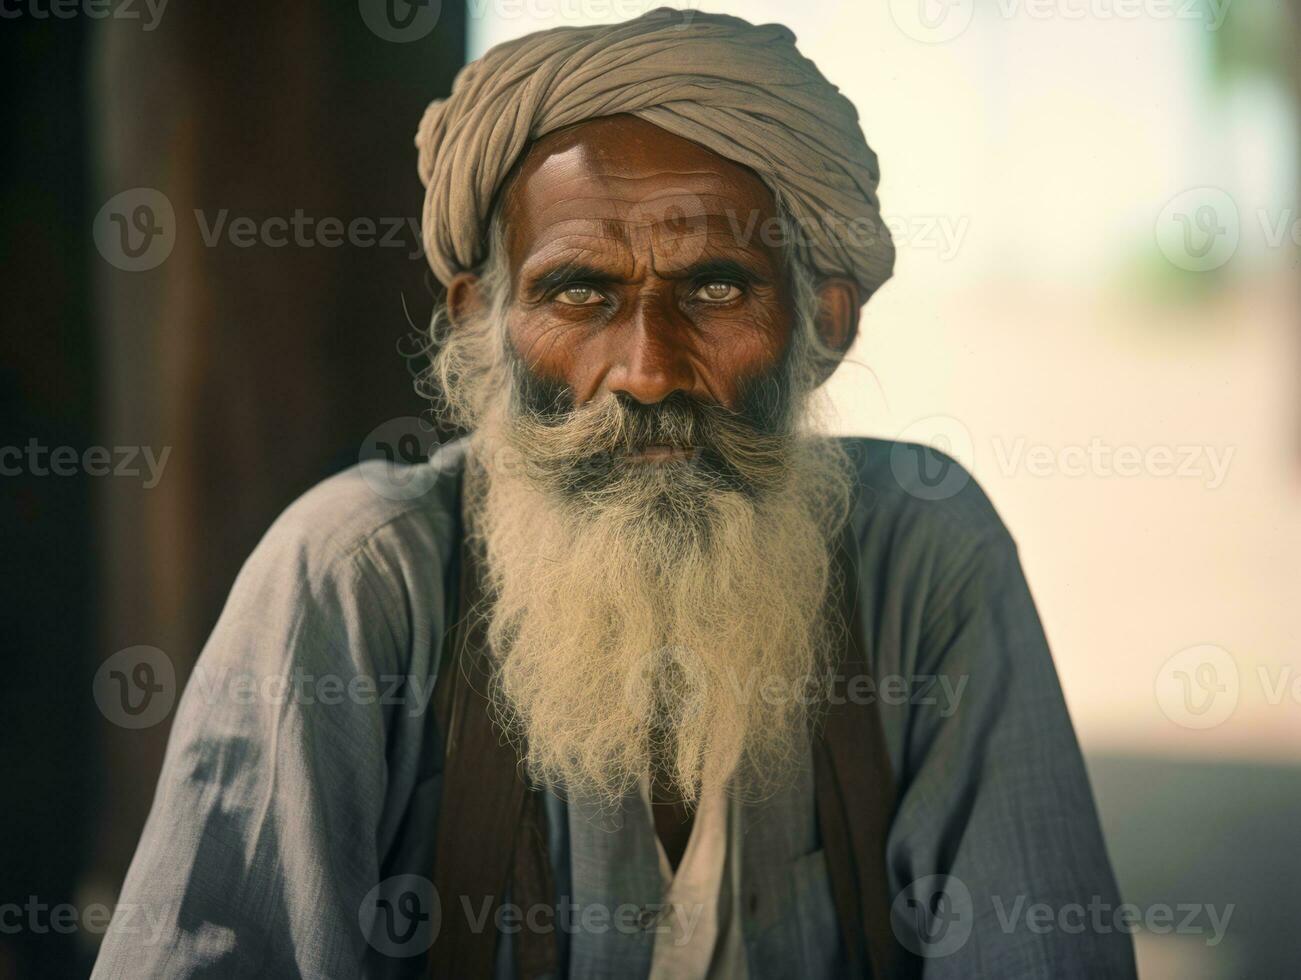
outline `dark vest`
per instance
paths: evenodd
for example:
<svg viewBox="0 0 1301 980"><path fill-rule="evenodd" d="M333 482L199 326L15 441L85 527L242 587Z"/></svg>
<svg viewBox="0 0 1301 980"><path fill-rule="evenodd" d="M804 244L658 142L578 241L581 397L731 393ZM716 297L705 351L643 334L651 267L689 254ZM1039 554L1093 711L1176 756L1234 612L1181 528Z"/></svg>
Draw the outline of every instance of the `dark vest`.
<svg viewBox="0 0 1301 980"><path fill-rule="evenodd" d="M517 753L492 722L487 694L491 664L483 631L483 617L474 613L483 596L478 559L466 540L462 515L458 558L450 580L457 583L456 595L446 608L458 610L446 638L433 699L445 750L433 878L439 896L466 896L476 910L488 900L494 917L508 890L514 902L528 908L556 902L541 793L527 784ZM920 976L919 962L899 944L891 927L885 852L886 839L895 806L896 790L875 699L847 699L844 680L869 673L858 600L857 549L848 528L836 555L843 578L841 613L845 618L845 644L837 676L839 694L825 712L812 748L818 825L826 855L841 938L855 976L886 979ZM446 915L430 954L431 976L459 980L492 977L498 937L494 928L473 929L462 915ZM524 980L558 973L555 933L521 930L514 934L515 973Z"/></svg>

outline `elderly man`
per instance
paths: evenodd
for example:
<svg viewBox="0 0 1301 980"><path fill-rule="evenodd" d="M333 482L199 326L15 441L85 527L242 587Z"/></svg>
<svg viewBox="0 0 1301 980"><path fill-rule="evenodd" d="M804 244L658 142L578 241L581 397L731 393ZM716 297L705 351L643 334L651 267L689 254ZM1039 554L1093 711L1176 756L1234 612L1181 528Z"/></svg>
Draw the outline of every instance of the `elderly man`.
<svg viewBox="0 0 1301 980"><path fill-rule="evenodd" d="M462 72L450 98L429 107L417 134L428 258L446 289L422 386L469 435L410 472L373 461L329 480L286 511L246 565L183 698L150 820L122 893L122 909L143 909L157 930L148 936L119 914L106 938L95 976L810 977L1133 976L1133 963L1084 768L1013 543L985 498L952 461L915 447L818 435L815 394L855 341L860 308L890 275L894 250L878 219L877 166L850 105L797 50L786 28L664 9L614 27L552 30L497 47Z"/></svg>

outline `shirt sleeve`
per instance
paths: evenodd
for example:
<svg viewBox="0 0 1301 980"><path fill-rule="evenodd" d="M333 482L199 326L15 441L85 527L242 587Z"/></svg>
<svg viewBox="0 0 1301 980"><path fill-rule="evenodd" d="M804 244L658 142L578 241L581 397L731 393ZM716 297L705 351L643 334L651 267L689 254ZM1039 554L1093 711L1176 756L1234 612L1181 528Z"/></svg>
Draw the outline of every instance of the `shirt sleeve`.
<svg viewBox="0 0 1301 980"><path fill-rule="evenodd" d="M933 574L919 628L913 679L926 678L930 695L913 699L902 743L901 797L888 848L895 932L921 958L925 978L1135 977L1132 943L1105 848L1086 772L1041 625L1012 541L999 524L997 532L948 544L949 559Z"/></svg>
<svg viewBox="0 0 1301 980"><path fill-rule="evenodd" d="M366 939L363 903L384 875L394 873L389 849L414 796L429 797L430 774L413 770L420 753L401 748L433 727L425 722L434 673L431 659L443 611L437 558L427 553L424 561L383 545L385 537L411 539L383 519L362 533L337 533L340 516L374 504L337 485L316 490L281 517L243 568L179 703L154 802L93 973L94 978L185 977L361 977L387 972ZM412 617L429 624L415 637Z"/></svg>

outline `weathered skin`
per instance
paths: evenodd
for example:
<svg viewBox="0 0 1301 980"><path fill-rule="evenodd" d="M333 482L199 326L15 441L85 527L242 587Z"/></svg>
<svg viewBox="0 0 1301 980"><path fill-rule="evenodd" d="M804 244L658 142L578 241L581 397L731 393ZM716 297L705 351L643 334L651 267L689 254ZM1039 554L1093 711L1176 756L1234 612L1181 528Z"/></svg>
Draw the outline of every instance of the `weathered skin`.
<svg viewBox="0 0 1301 980"><path fill-rule="evenodd" d="M760 231L775 228L776 204L767 186L750 170L635 117L616 115L582 123L543 137L532 146L501 193L510 275L509 335L514 348L536 377L563 384L579 406L607 392L623 393L643 404L655 404L675 392L735 410L745 382L774 370L792 339L794 303L778 237ZM856 336L861 299L853 280L832 277L819 282L819 335L828 349L843 356ZM657 785L653 794L655 826L672 864L677 867L691 833L691 811ZM449 283L448 305L454 323L481 304L475 275L464 273ZM640 454L646 463L670 459L682 450L651 446Z"/></svg>
<svg viewBox="0 0 1301 980"><path fill-rule="evenodd" d="M502 194L513 296L509 311L510 334L516 349L538 376L566 384L579 405L607 391L623 392L643 403L655 403L678 389L701 400L735 408L740 385L774 367L789 342L793 324L791 297L777 240L760 232L777 215L772 193L752 171L633 116L619 115L586 122L545 136L532 146ZM821 281L819 332L829 349L843 353L855 338L861 299L852 280L834 278ZM453 321L478 301L473 274L458 275L448 287Z"/></svg>

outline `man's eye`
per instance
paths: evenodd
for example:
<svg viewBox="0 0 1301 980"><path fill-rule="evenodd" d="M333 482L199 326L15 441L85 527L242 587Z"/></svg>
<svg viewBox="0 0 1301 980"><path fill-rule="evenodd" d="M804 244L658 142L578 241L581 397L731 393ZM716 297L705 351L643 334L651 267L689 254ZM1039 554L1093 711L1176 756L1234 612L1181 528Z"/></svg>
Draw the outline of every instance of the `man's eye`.
<svg viewBox="0 0 1301 980"><path fill-rule="evenodd" d="M571 286L562 290L556 295L556 299L563 304L577 306L593 305L601 300L596 290L589 286Z"/></svg>
<svg viewBox="0 0 1301 980"><path fill-rule="evenodd" d="M695 295L699 298L711 302L728 302L740 296L741 292L737 286L728 282L719 281L706 283L697 289Z"/></svg>

